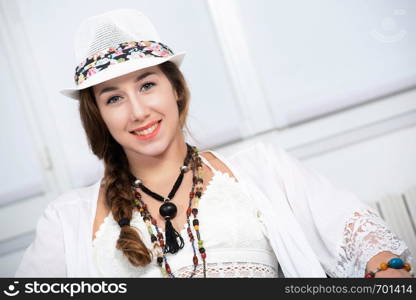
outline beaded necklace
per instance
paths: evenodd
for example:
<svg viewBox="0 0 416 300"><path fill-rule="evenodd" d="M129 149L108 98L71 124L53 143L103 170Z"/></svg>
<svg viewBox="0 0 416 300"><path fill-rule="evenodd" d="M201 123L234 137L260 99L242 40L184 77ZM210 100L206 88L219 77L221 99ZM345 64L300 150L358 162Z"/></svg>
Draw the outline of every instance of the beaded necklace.
<svg viewBox="0 0 416 300"><path fill-rule="evenodd" d="M190 160L192 157L192 147L186 143L187 149L187 153L185 158L183 164L180 169L180 173L168 196L164 197L151 190L145 186L141 180L130 174L134 186L139 188L148 195L157 200L163 202L159 209L159 213L165 220L165 244L164 251L174 254L184 247L184 241L180 234L176 231L171 222L172 219L176 217L177 212L177 208L175 204L170 201L175 195L178 189L182 182L184 175L189 169L188 165Z"/></svg>
<svg viewBox="0 0 416 300"><path fill-rule="evenodd" d="M199 203L203 188L203 175L202 162L197 147L192 146L192 152L191 167L193 176L191 192L189 194L189 204L186 212L187 220L187 233L192 246L194 255L192 259L193 265L193 270L189 278L191 278L195 275L198 264L198 259L195 246L195 239L191 229L191 222L190 217L193 216L192 224L196 233L198 242L198 248L203 264L203 271L204 279L206 276L206 252L200 235L199 226L199 220L197 219ZM166 256L167 251L163 235L158 226L155 218L153 218L147 208L147 206L143 201L141 194L137 190L137 186L132 185L135 198L133 202L137 207L147 227L151 242L157 254L157 262L163 275L175 278L174 274L172 272ZM156 236L154 233L152 226L153 226L156 232Z"/></svg>

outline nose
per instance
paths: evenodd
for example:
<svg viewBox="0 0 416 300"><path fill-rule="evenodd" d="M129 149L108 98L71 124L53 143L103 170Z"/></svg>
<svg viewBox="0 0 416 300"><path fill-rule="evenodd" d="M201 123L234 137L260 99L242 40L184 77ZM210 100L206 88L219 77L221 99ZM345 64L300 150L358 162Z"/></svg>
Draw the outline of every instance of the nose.
<svg viewBox="0 0 416 300"><path fill-rule="evenodd" d="M141 121L139 122L146 120L150 115L150 111L148 106L144 103L143 102L137 94L133 94L129 95L129 100L131 111L131 121Z"/></svg>

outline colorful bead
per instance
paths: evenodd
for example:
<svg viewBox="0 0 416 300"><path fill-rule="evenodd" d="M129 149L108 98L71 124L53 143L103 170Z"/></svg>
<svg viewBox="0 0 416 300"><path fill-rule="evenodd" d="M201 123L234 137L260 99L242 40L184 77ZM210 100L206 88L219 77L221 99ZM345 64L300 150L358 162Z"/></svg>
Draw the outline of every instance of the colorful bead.
<svg viewBox="0 0 416 300"><path fill-rule="evenodd" d="M199 225L196 225L194 226L195 230L199 230Z"/></svg>
<svg viewBox="0 0 416 300"><path fill-rule="evenodd" d="M204 252L202 253L201 254L202 259L206 259L206 252Z"/></svg>
<svg viewBox="0 0 416 300"><path fill-rule="evenodd" d="M192 214L193 214L195 218L198 213L198 209L197 208L193 208L192 210Z"/></svg>
<svg viewBox="0 0 416 300"><path fill-rule="evenodd" d="M165 268L168 273L171 273L171 270L169 264L165 264Z"/></svg>
<svg viewBox="0 0 416 300"><path fill-rule="evenodd" d="M148 232L151 236L153 233L153 231L151 227L149 226L147 228L148 230Z"/></svg>
<svg viewBox="0 0 416 300"><path fill-rule="evenodd" d="M407 263L405 263L403 267L406 271L410 272L411 268L411 265Z"/></svg>
<svg viewBox="0 0 416 300"><path fill-rule="evenodd" d="M393 258L389 260L388 265L388 266L392 268L399 269L403 267L404 265L404 263L402 259L398 258Z"/></svg>
<svg viewBox="0 0 416 300"><path fill-rule="evenodd" d="M195 225L199 225L199 223L198 219L194 219L193 222L194 227Z"/></svg>
<svg viewBox="0 0 416 300"><path fill-rule="evenodd" d="M155 235L153 234L151 234L151 242L153 243L157 241L157 239Z"/></svg>
<svg viewBox="0 0 416 300"><path fill-rule="evenodd" d="M369 271L369 272L365 274L365 278L372 278L376 276L374 275L378 272L386 270L389 268L400 269L404 269L409 272L410 272L411 268L410 264L406 263L405 264L401 258L392 258L386 263L381 263L376 271Z"/></svg>
<svg viewBox="0 0 416 300"><path fill-rule="evenodd" d="M203 240L199 240L198 243L199 248L203 247Z"/></svg>
<svg viewBox="0 0 416 300"><path fill-rule="evenodd" d="M198 260L197 256L194 256L193 259L193 263L194 265L198 265Z"/></svg>

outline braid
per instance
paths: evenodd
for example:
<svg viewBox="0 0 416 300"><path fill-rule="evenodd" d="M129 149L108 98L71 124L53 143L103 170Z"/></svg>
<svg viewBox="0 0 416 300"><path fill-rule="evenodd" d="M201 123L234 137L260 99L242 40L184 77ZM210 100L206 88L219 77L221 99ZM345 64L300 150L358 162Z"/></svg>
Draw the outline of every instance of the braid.
<svg viewBox="0 0 416 300"><path fill-rule="evenodd" d="M124 152L118 144L114 144L116 149L109 149L104 159L106 167L105 172L105 184L107 185L106 196L107 203L111 210L114 220L117 222L124 218L131 220L134 207L131 200L134 197L129 179L129 171L128 162ZM122 226L120 232L116 247L121 250L133 266L141 266L149 264L152 259L151 253L147 248L141 239L136 229L130 226Z"/></svg>

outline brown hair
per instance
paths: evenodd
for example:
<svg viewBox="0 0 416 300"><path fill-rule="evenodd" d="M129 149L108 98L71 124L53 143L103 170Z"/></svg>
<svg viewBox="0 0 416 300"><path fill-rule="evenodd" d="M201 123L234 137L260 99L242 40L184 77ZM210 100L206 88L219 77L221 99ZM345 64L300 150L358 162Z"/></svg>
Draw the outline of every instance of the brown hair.
<svg viewBox="0 0 416 300"><path fill-rule="evenodd" d="M100 113L91 87L80 92L80 104L79 108L81 120L87 137L88 143L92 151L100 160L103 159L105 167L105 175L104 173L106 191L105 196L106 204L110 207L114 219L117 223L123 218L127 218L131 220L134 207L131 200L134 197L129 176L129 166L127 158L123 149L119 143L113 138L103 120ZM116 247L121 250L133 266L143 266L149 264L152 258L152 254L142 241L137 231L132 226L122 226ZM190 93L183 75L177 66L173 63L169 61L158 65L161 70L169 80L177 94L178 98L177 102L179 114L179 122L182 130L184 126L189 134L189 130L185 124L189 108Z"/></svg>

